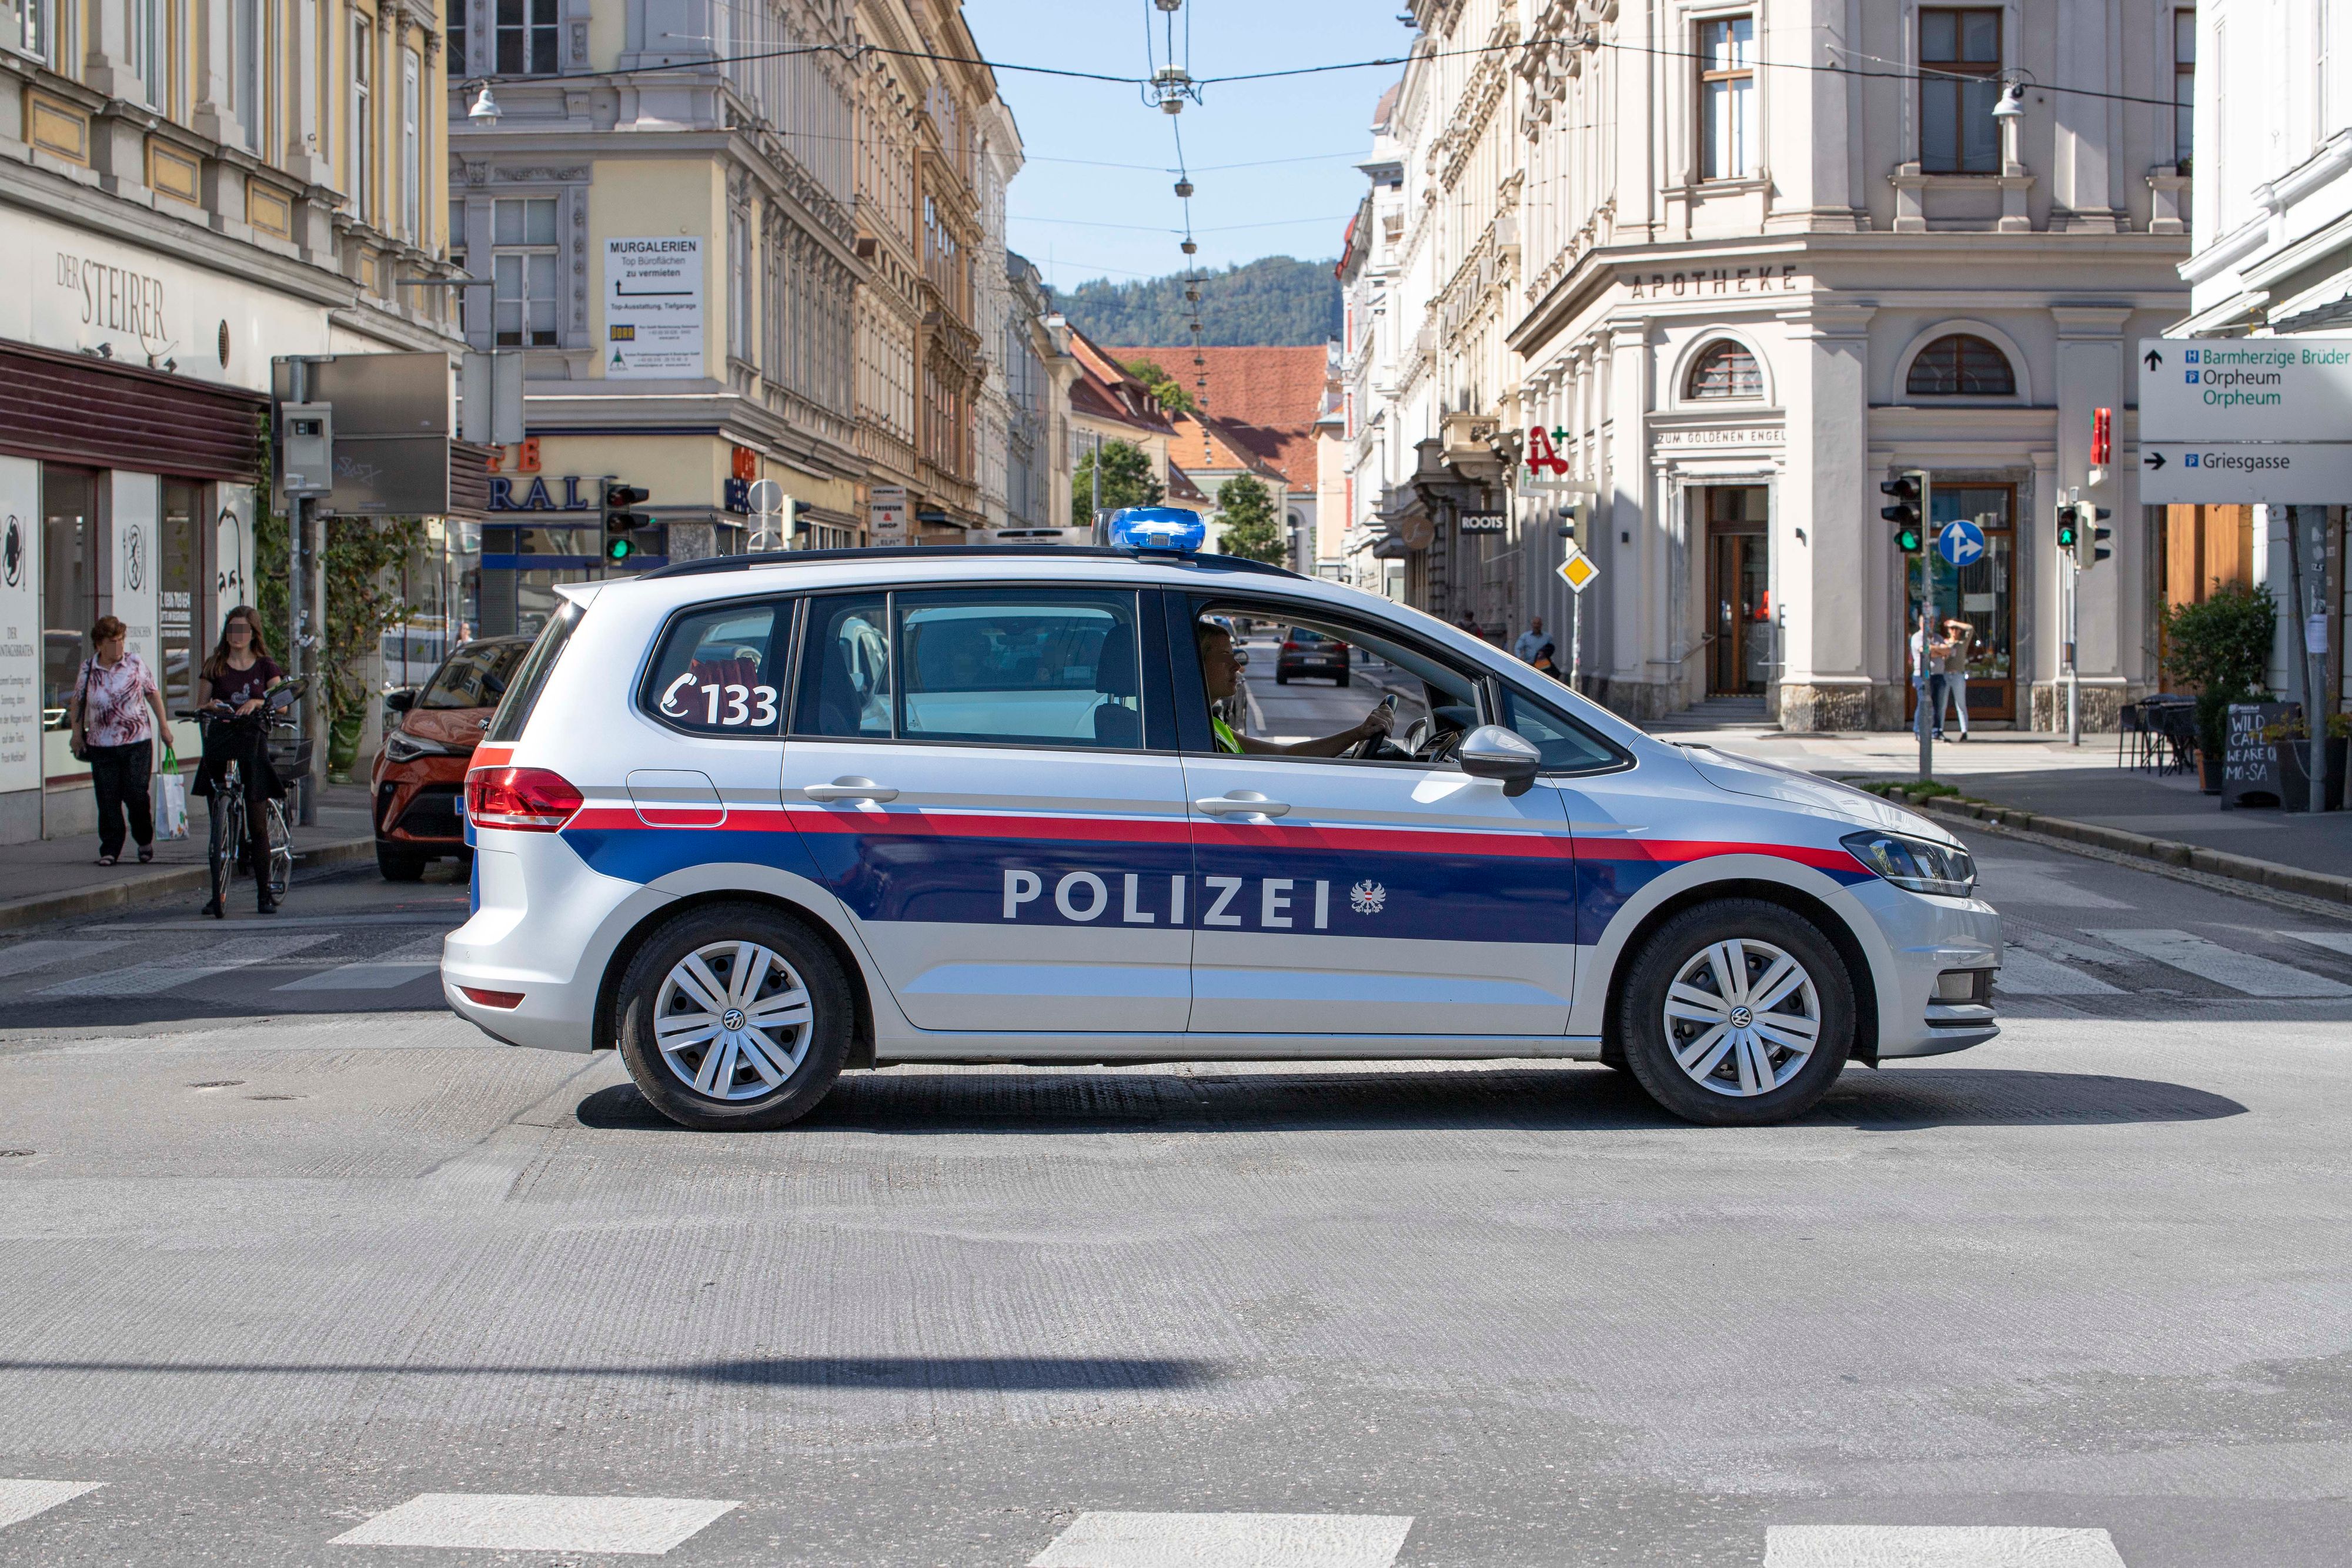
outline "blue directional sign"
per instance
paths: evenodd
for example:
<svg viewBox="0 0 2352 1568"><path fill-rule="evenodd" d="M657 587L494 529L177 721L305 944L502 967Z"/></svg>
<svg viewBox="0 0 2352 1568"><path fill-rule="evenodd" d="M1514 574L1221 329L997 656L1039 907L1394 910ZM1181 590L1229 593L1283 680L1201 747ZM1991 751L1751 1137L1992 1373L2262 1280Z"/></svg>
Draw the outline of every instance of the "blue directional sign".
<svg viewBox="0 0 2352 1568"><path fill-rule="evenodd" d="M1983 556L1987 548L1985 535L1977 524L1962 519L1956 519L1946 524L1938 533L1937 546L1938 552L1947 562L1956 567L1970 566Z"/></svg>

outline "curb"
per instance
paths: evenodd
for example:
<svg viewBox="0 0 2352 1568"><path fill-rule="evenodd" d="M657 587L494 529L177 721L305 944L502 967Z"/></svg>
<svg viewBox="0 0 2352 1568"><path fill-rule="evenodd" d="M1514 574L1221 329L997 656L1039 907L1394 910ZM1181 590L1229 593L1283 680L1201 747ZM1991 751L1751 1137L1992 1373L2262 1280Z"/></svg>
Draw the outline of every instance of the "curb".
<svg viewBox="0 0 2352 1568"><path fill-rule="evenodd" d="M2314 872L2200 846L1988 803L1955 801L1939 798L1912 804L1940 815L1958 816L2084 844L2137 858L2289 893L2321 901L2352 905L2352 878Z"/></svg>
<svg viewBox="0 0 2352 1568"><path fill-rule="evenodd" d="M205 891L210 876L208 865L166 867L123 880L68 892L0 902L0 930L12 929L110 909L149 898ZM373 858L375 840L370 837L336 841L297 850L297 866L322 867Z"/></svg>

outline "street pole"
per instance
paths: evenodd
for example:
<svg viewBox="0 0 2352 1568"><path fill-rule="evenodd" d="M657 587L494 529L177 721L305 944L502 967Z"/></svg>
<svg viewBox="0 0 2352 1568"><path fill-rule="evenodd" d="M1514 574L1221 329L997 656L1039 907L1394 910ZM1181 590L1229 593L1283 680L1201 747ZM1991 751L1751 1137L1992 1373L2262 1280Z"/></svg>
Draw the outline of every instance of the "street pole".
<svg viewBox="0 0 2352 1568"><path fill-rule="evenodd" d="M310 575L305 557L310 502L306 496L289 495L286 497L289 526L288 676L298 681L303 677L306 631L310 611ZM297 824L315 826L316 808L311 773L307 772L295 780ZM289 383L292 402L301 404L310 401L310 382L309 363L298 357L289 363ZM313 699L307 692L299 708L298 736L309 736ZM285 434L280 430L278 436L281 448Z"/></svg>
<svg viewBox="0 0 2352 1568"><path fill-rule="evenodd" d="M2299 668L2309 751L2307 772L2309 810L2315 814L2324 810L2326 775L2326 718L2320 708L2325 678L2322 657L2315 658L2311 649L2308 630L2314 596L2306 593L2302 534L2304 507L2290 506L2284 508L2290 568L2293 632L2302 653ZM2325 582L2324 569L2319 579Z"/></svg>
<svg viewBox="0 0 2352 1568"><path fill-rule="evenodd" d="M1933 780L1933 731L1940 717L1941 697L1936 695L1928 676L1929 643L1936 623L1934 582L1935 528L1932 519L1932 479L1925 470L1919 472L1919 531L1922 601L1920 664L1921 678L1917 708L1918 776L1922 781ZM1927 711L1931 698L1937 711Z"/></svg>
<svg viewBox="0 0 2352 1568"><path fill-rule="evenodd" d="M2070 746L2081 746L2078 647L2078 616L2080 564L2070 557L2064 594L2066 622L2064 643L2066 659L2068 729Z"/></svg>

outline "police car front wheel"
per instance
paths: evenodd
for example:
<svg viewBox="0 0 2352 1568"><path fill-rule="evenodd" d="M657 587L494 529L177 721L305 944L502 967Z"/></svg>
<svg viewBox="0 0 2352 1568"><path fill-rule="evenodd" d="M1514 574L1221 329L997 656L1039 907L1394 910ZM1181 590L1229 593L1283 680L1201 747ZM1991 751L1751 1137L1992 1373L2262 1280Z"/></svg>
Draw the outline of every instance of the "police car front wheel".
<svg viewBox="0 0 2352 1568"><path fill-rule="evenodd" d="M1649 1096L1675 1116L1706 1124L1753 1125L1782 1121L1812 1108L1839 1075L1852 1046L1854 1011L1853 989L1843 959L1817 926L1783 906L1757 899L1726 899L1685 910L1658 929L1643 946L1622 993L1617 1025L1625 1062Z"/></svg>
<svg viewBox="0 0 2352 1568"><path fill-rule="evenodd" d="M723 904L687 912L656 930L631 959L620 988L620 1051L636 1088L659 1112L682 1125L701 1130L759 1130L786 1125L815 1107L837 1078L849 1038L852 1009L846 982L831 953L797 921L756 904Z"/></svg>

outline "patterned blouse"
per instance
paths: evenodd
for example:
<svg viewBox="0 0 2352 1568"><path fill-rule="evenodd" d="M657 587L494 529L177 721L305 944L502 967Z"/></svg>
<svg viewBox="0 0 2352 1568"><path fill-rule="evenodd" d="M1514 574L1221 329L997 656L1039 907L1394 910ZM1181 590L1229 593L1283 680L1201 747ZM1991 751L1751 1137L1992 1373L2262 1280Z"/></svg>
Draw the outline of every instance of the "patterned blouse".
<svg viewBox="0 0 2352 1568"><path fill-rule="evenodd" d="M84 728L88 744L94 747L129 745L152 738L153 725L146 693L159 690L151 673L138 654L127 652L110 669L93 658L85 660L77 681L76 697L84 703Z"/></svg>

